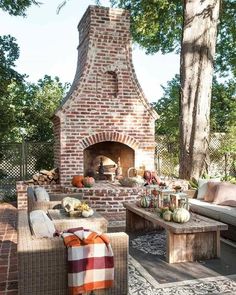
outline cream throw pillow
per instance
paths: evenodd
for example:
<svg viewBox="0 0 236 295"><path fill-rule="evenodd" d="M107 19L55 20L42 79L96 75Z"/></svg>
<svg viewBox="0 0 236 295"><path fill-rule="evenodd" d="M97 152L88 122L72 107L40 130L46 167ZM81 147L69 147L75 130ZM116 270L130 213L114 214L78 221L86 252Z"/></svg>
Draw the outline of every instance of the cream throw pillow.
<svg viewBox="0 0 236 295"><path fill-rule="evenodd" d="M35 210L29 213L31 214L29 215L30 219L30 225L34 235L38 238L52 238L56 230L54 225L52 221L43 210Z"/></svg>

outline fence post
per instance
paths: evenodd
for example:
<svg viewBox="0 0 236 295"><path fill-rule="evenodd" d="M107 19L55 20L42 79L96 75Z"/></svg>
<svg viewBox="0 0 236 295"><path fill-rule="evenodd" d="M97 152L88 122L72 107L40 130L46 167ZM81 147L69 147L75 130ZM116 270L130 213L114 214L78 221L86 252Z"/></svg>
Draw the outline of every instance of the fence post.
<svg viewBox="0 0 236 295"><path fill-rule="evenodd" d="M227 174L228 160L228 155L227 151L224 155L225 159L225 178L227 178Z"/></svg>
<svg viewBox="0 0 236 295"><path fill-rule="evenodd" d="M24 181L26 177L26 151L25 144L26 144L23 136L22 138L22 143L21 147L22 145L21 160L21 177Z"/></svg>

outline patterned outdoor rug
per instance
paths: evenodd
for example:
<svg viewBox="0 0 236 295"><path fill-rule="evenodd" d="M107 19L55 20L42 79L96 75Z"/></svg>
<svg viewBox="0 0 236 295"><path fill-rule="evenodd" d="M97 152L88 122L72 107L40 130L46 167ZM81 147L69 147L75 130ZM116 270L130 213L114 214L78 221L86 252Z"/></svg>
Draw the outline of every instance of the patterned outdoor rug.
<svg viewBox="0 0 236 295"><path fill-rule="evenodd" d="M132 295L192 295L219 294L236 294L236 275L211 277L202 279L189 280L185 281L161 284L156 281L131 255L129 261L129 294ZM165 255L165 243L166 237L164 232L162 233L154 234L152 233L137 237L131 241L131 246L140 250L146 253L149 253L155 255Z"/></svg>
<svg viewBox="0 0 236 295"><path fill-rule="evenodd" d="M130 257L129 262L129 294L132 295L169 295L189 295L222 294L236 294L236 275L214 277L195 280L190 280L186 281L163 284L159 284L156 280L147 273L137 261Z"/></svg>

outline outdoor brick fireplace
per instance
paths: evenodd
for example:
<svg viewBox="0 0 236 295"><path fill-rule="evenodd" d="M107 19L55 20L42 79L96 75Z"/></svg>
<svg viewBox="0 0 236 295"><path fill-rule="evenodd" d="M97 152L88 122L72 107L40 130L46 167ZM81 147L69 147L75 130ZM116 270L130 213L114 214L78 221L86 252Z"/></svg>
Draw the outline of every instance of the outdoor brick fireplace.
<svg viewBox="0 0 236 295"><path fill-rule="evenodd" d="M63 186L71 184L72 175L85 174L97 174L99 163L102 157L105 165L117 166L118 158L122 169L122 175L127 176L128 168L132 167L149 169L154 170L154 152L155 148L154 131L154 125L158 115L150 106L141 89L135 74L132 62L129 13L124 10L89 6L78 26L79 34L78 57L77 69L72 87L53 117L55 137L55 167L59 167L60 175L60 184Z"/></svg>

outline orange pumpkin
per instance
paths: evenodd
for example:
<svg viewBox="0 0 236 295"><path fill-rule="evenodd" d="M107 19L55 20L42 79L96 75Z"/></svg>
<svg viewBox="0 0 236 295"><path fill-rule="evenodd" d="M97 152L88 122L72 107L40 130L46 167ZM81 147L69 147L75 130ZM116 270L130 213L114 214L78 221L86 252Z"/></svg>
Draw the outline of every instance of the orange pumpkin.
<svg viewBox="0 0 236 295"><path fill-rule="evenodd" d="M84 179L83 175L75 175L74 177L73 175L72 181L72 185L76 187L81 187L79 188L83 187L83 179Z"/></svg>

